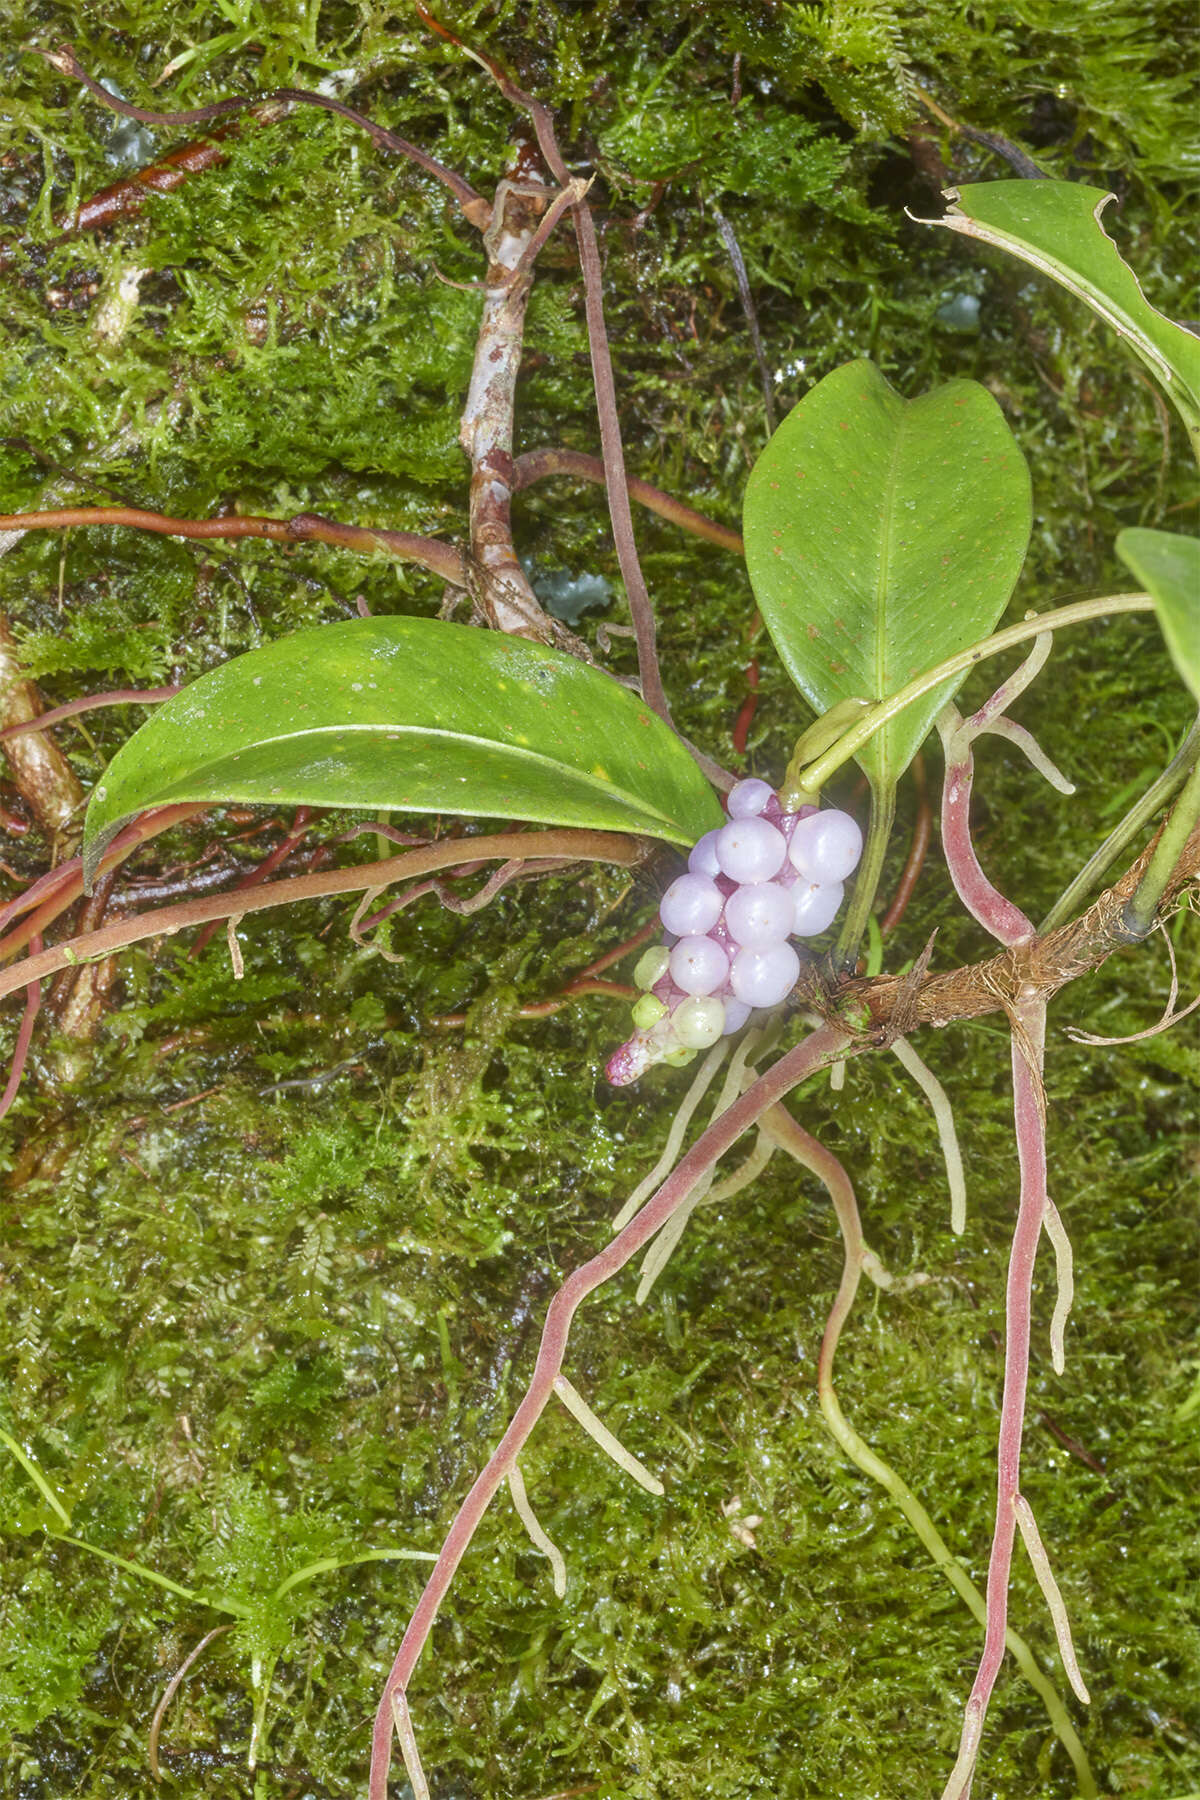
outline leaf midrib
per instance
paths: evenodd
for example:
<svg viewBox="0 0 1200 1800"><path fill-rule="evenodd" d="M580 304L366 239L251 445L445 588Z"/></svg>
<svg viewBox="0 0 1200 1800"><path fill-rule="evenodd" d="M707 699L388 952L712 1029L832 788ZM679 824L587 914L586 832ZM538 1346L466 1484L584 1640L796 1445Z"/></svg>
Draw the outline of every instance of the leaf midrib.
<svg viewBox="0 0 1200 1800"><path fill-rule="evenodd" d="M591 791L611 799L617 798L644 817L660 819L664 824L678 825L670 814L611 780L604 780L571 764L526 747L461 731L436 727L395 724L372 724L344 722L255 740L238 751L231 750L175 779L190 782L204 778L204 771L224 768L236 756L265 749L273 745L337 734L369 732L394 737L401 735L441 738L511 756L515 760L538 765L560 777L568 775Z"/></svg>

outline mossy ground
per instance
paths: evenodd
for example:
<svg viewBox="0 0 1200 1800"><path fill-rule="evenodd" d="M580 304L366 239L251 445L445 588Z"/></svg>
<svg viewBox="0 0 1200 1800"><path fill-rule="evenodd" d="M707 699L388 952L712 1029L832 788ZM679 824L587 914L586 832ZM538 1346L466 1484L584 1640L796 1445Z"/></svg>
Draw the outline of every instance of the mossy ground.
<svg viewBox="0 0 1200 1800"><path fill-rule="evenodd" d="M394 925L395 967L350 946L340 905L244 926L245 979L236 983L220 939L196 962L175 942L127 958L119 1004L89 1056L45 1036L7 1131L3 1426L37 1461L82 1539L234 1609L188 1601L42 1531L56 1519L15 1459L0 1461L5 1593L0 1678L4 1800L149 1795L149 1721L171 1671L212 1625L234 1623L187 1676L164 1723L159 1754L179 1793L321 1800L362 1791L368 1718L422 1576L418 1563L360 1561L275 1590L294 1571L392 1548L432 1551L528 1371L544 1302L650 1163L688 1077L675 1072L615 1094L596 1079L625 1016L603 1000L533 1023L513 1015L650 916L652 888L604 874L509 893L468 923L423 904ZM573 161L595 167L630 468L731 522L765 427L758 376L714 204L740 237L782 408L837 362L870 353L903 391L970 374L996 392L1033 464L1037 525L1016 608L1129 585L1110 549L1121 525L1195 520L1179 438L1135 363L1073 304L1022 269L907 222L936 203L912 156L916 80L971 124L1019 139L1050 173L1118 190L1117 234L1152 298L1174 317L1200 316L1177 225L1198 164L1177 42L1194 24L1184 7L1104 6L677 6L451 6L446 15L558 108ZM545 1419L524 1466L534 1506L569 1558L566 1605L504 1504L489 1516L436 1630L413 1696L437 1800L528 1800L558 1792L625 1800L886 1800L940 1790L979 1634L893 1509L828 1440L815 1404L814 1355L841 1259L830 1211L815 1184L774 1165L751 1193L700 1216L644 1313L624 1280L580 1317L568 1366L577 1386L667 1482L662 1502L629 1487L564 1416ZM5 6L5 286L3 507L120 499L178 513L309 510L407 529L460 532L464 481L455 439L478 301L434 278L475 279L478 247L429 182L321 114L237 136L227 163L102 236L55 243L54 216L186 135L122 125L17 46L62 42L146 106L323 79L484 186L501 173L512 114L474 65L389 6ZM1167 986L1161 950L1116 959L1053 1005L1049 1067L1051 1187L1075 1242L1078 1294L1064 1379L1049 1370L1042 1277L1024 1483L1056 1561L1094 1701L1080 1728L1106 1792L1173 1800L1200 1789L1200 1638L1195 1609L1198 1386L1194 1032L1103 1051L1069 1044L1065 1022L1115 1034L1149 1025ZM967 1153L971 1223L955 1240L930 1118L896 1065L864 1059L837 1098L821 1082L797 1104L855 1175L870 1242L891 1267L935 1277L903 1298L865 1296L838 1360L848 1416L915 1488L978 1579L989 1541L1004 1261L1015 1192L1004 1030L987 1020L920 1044L954 1096ZM0 597L53 701L109 685L183 679L266 637L353 612L437 609L429 577L323 548L197 546L85 531L31 538L0 562ZM1064 641L1020 711L1080 788L1064 802L997 746L981 754L978 845L995 878L1036 915L1171 752L1187 708L1151 623L1125 620ZM750 590L735 559L644 516L637 521L680 724L724 760L745 687ZM595 449L577 279L566 239L544 253L520 398L520 442ZM1076 1789L1038 1703L1009 1675L990 1719L977 1800L1067 1799ZM518 545L540 568L615 575L601 502L562 483L521 499ZM931 866L888 957L895 967L939 927L938 962L983 953ZM777 777L803 715L765 641L749 768ZM100 713L70 745L91 780L140 714ZM132 267L148 271L119 343L97 335L97 313ZM1055 1667L1040 1597L1020 1570L1014 1620ZM1007 172L986 151L932 136L957 180ZM139 865L181 862L223 829L212 819ZM975 296L979 330L952 331L944 307ZM1184 916L1174 935L1196 986L1196 925ZM183 51L197 53L162 90L147 81ZM245 1769L255 1707L261 1714L258 1776ZM6 853L35 873L44 845ZM427 1023L465 1006L465 1032ZM757 1513L751 1548L731 1528Z"/></svg>

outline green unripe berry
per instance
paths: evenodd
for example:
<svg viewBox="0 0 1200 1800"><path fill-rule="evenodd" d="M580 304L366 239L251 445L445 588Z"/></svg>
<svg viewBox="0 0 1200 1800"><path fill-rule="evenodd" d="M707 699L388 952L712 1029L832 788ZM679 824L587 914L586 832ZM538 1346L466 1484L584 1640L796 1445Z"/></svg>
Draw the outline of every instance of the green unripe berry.
<svg viewBox="0 0 1200 1800"><path fill-rule="evenodd" d="M669 953L664 945L652 946L644 951L635 968L633 977L635 985L643 989L649 989L667 973L669 962Z"/></svg>
<svg viewBox="0 0 1200 1800"><path fill-rule="evenodd" d="M645 993L635 1004L632 1009L632 1016L635 1027L642 1030L650 1029L666 1015L668 1009L664 1003L651 993Z"/></svg>
<svg viewBox="0 0 1200 1800"><path fill-rule="evenodd" d="M681 1046L667 1054L663 1060L669 1067L683 1067L688 1065L695 1057L698 1051Z"/></svg>

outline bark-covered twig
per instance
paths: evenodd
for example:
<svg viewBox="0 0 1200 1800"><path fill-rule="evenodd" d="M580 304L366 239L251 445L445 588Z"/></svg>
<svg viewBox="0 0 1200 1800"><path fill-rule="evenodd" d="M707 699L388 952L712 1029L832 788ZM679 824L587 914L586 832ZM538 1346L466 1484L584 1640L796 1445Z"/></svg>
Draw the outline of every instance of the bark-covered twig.
<svg viewBox="0 0 1200 1800"><path fill-rule="evenodd" d="M513 442L516 385L523 351L524 321L533 282L532 252L539 235L539 221L556 196L540 179L536 159L522 148L510 179L501 181L483 238L487 261L482 314L471 379L461 421L460 441L470 460L470 534L476 597L489 623L499 630L545 642L561 642L566 635L542 608L517 557L512 536L511 506L514 478Z"/></svg>
<svg viewBox="0 0 1200 1800"><path fill-rule="evenodd" d="M607 492L617 557L629 604L636 637L641 691L648 705L669 723L670 713L658 666L654 616L636 548L629 497L611 357L603 307L603 273L594 221L586 200L580 199L572 209L585 293L585 310ZM550 110L518 86L496 60L478 52L441 24L419 0L415 8L431 29L460 48L488 71L503 95L530 118L545 165L564 190L572 179L558 145Z"/></svg>

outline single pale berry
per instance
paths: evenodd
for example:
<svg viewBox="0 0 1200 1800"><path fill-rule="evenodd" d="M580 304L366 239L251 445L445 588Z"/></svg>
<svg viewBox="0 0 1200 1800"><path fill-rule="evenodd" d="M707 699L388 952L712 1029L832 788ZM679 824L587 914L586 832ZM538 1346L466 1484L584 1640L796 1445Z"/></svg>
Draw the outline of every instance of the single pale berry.
<svg viewBox="0 0 1200 1800"><path fill-rule="evenodd" d="M799 975L800 959L792 945L784 941L764 948L742 949L731 963L729 979L735 997L752 1007L770 1008L779 1005L790 993Z"/></svg>
<svg viewBox="0 0 1200 1800"><path fill-rule="evenodd" d="M769 881L740 887L727 901L725 907L725 923L731 936L740 947L760 947L779 941L790 935L793 929L794 907L791 889Z"/></svg>
<svg viewBox="0 0 1200 1800"><path fill-rule="evenodd" d="M747 1003L735 998L725 999L725 1019L723 1035L730 1035L740 1029L747 1021L753 1009Z"/></svg>
<svg viewBox="0 0 1200 1800"><path fill-rule="evenodd" d="M729 960L723 948L706 936L690 935L681 938L670 952L670 973L673 981L686 995L712 995L723 985L728 975Z"/></svg>
<svg viewBox="0 0 1200 1800"><path fill-rule="evenodd" d="M669 965L669 951L664 945L654 945L644 951L633 971L633 981L636 986L643 989L650 989L667 973Z"/></svg>
<svg viewBox="0 0 1200 1800"><path fill-rule="evenodd" d="M774 791L766 782L756 778L750 778L738 782L730 791L725 802L730 819L742 819L760 815L774 795Z"/></svg>
<svg viewBox="0 0 1200 1800"><path fill-rule="evenodd" d="M714 881L703 875L689 872L678 877L667 889L660 904L660 919L667 930L681 937L706 933L719 920L724 902L724 897Z"/></svg>
<svg viewBox="0 0 1200 1800"><path fill-rule="evenodd" d="M827 809L802 820L792 831L788 845L788 856L803 879L824 884L843 881L857 867L862 851L862 833L856 821L849 814L833 809Z"/></svg>
<svg viewBox="0 0 1200 1800"><path fill-rule="evenodd" d="M719 1040L725 1028L726 1006L721 999L710 996L693 996L681 1003L672 1016L671 1023L674 1034L679 1044L690 1049L706 1049Z"/></svg>
<svg viewBox="0 0 1200 1800"><path fill-rule="evenodd" d="M810 937L818 935L830 926L840 909L845 894L842 882L808 883L801 879L791 891L794 901L793 936Z"/></svg>
<svg viewBox="0 0 1200 1800"><path fill-rule="evenodd" d="M781 832L765 820L757 817L732 820L719 831L717 842L717 857L722 873L738 883L756 883L768 880L779 871L787 856L787 843Z"/></svg>
<svg viewBox="0 0 1200 1800"><path fill-rule="evenodd" d="M694 873L715 878L720 872L716 854L716 842L721 828L714 828L700 838L690 852L688 858L688 870Z"/></svg>

